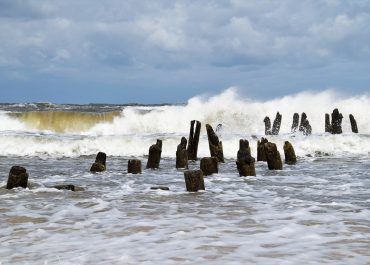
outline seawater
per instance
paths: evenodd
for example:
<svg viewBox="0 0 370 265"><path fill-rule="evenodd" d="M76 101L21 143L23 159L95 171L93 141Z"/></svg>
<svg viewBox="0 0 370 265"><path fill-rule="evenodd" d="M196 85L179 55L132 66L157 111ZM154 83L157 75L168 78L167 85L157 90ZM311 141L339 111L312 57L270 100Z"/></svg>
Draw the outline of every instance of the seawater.
<svg viewBox="0 0 370 265"><path fill-rule="evenodd" d="M5 264L186 264L192 263L207 264L370 264L370 131L368 110L370 106L370 98L366 95L351 97L339 95L330 90L315 94L307 92L264 102L241 98L233 88L215 96L191 98L186 104L153 106L131 105L56 105L48 103L26 104L0 104L0 187L0 263ZM210 156L204 127L207 122L212 125L223 124L222 130L218 132L223 143L226 162L219 165L219 173L205 178L206 191L197 193L186 193L182 170L175 170L175 152L182 136L188 137L190 120L201 120L202 128L198 156ZM238 177L235 161L239 138L249 139L253 156L256 156L256 142L264 133L263 117L269 115L272 120L278 110L283 116L281 134L267 138L276 143L283 158L283 143L288 139L294 146L299 159L297 165L284 165L283 171L269 171L264 162L256 162L256 177ZM144 170L142 175L127 174L127 160L138 157L145 166L149 146L158 138L164 140L160 170ZM28 189L5 190L8 171L13 164L26 167L30 175ZM343 135L331 135L324 133L324 115L336 107L343 113ZM305 111L313 129L313 135L290 134L293 113ZM91 174L89 169L98 151L107 152L107 172ZM62 183L80 185L86 191L78 192L54 190L51 186ZM348 116L351 112L357 120L360 134L351 134ZM149 188L156 185L168 186L170 191L154 191ZM199 161L189 163L190 170L199 168Z"/></svg>

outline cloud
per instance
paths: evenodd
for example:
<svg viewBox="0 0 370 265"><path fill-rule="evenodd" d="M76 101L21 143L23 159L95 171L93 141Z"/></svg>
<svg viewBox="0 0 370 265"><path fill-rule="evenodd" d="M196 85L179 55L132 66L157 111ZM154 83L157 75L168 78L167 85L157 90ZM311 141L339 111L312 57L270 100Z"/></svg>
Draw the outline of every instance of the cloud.
<svg viewBox="0 0 370 265"><path fill-rule="evenodd" d="M131 78L155 71L170 72L176 71L181 75L184 71L192 72L193 78L201 68L207 73L217 68L236 68L241 71L272 66L292 68L296 67L307 68L329 66L333 67L338 61L358 62L368 61L370 57L369 45L370 41L370 6L367 1L343 1L337 0L317 1L301 0L269 1L265 0L255 1L234 0L224 1L207 0L203 1L172 1L168 0L158 1L110 0L106 1L88 0L75 1L71 0L60 1L44 0L1 0L0 5L0 68L4 72L19 73L19 76L36 76L41 73L46 73L60 76L103 79L114 74L116 78Z"/></svg>

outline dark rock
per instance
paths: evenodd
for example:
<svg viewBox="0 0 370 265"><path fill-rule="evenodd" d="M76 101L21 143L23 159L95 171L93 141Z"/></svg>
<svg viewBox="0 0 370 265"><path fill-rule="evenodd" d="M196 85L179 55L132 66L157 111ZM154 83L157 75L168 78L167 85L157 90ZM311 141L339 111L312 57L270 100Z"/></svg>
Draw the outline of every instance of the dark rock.
<svg viewBox="0 0 370 265"><path fill-rule="evenodd" d="M28 176L29 176L25 168L20 166L13 166L10 170L8 177L6 188L7 189L11 189L17 187L27 188L28 180Z"/></svg>
<svg viewBox="0 0 370 265"><path fill-rule="evenodd" d="M218 173L218 161L217 157L205 157L201 159L200 164L200 168L205 176L211 175L215 173Z"/></svg>
<svg viewBox="0 0 370 265"><path fill-rule="evenodd" d="M341 113L340 114L337 108L335 108L332 113L331 116L331 122L332 134L341 134L342 132L342 128L341 126L343 117Z"/></svg>
<svg viewBox="0 0 370 265"><path fill-rule="evenodd" d="M240 139L239 146L239 150L237 154L237 159L236 163L238 171L240 176L256 176L255 165L255 160L251 155L250 147L248 141L243 139Z"/></svg>
<svg viewBox="0 0 370 265"><path fill-rule="evenodd" d="M268 140L267 139L262 137L260 142L259 140L257 143L257 161L267 161L266 154L264 146L264 144L268 142Z"/></svg>
<svg viewBox="0 0 370 265"><path fill-rule="evenodd" d="M163 186L157 186L153 187L150 187L151 190L166 190L166 191L170 190L169 187Z"/></svg>
<svg viewBox="0 0 370 265"><path fill-rule="evenodd" d="M212 128L209 124L206 124L206 127L209 145L210 153L212 157L217 157L219 163L220 162L224 162L223 149L222 142L220 141L219 140L218 136L216 135Z"/></svg>
<svg viewBox="0 0 370 265"><path fill-rule="evenodd" d="M76 186L71 184L62 184L60 185L55 185L52 187L59 190L63 190L78 191L83 191L85 190L81 187Z"/></svg>
<svg viewBox="0 0 370 265"><path fill-rule="evenodd" d="M266 153L267 162L269 170L281 170L282 168L282 162L280 154L278 150L277 149L276 144L269 142L264 144L265 149Z"/></svg>
<svg viewBox="0 0 370 265"><path fill-rule="evenodd" d="M283 149L284 149L285 161L286 164L295 164L297 161L295 151L293 146L289 141L285 141Z"/></svg>
<svg viewBox="0 0 370 265"><path fill-rule="evenodd" d="M357 123L353 115L351 114L349 115L351 126L352 132L354 133L358 133L358 130Z"/></svg>
<svg viewBox="0 0 370 265"><path fill-rule="evenodd" d="M275 118L275 119L273 123L272 131L271 134L274 135L278 135L280 130L281 124L282 116L278 111Z"/></svg>
<svg viewBox="0 0 370 265"><path fill-rule="evenodd" d="M155 145L150 146L149 151L149 155L146 168L156 169L159 168L160 161L161 157L162 147L162 141L158 139Z"/></svg>
<svg viewBox="0 0 370 265"><path fill-rule="evenodd" d="M267 116L266 116L263 121L264 121L265 127L265 135L269 135L273 134L271 132L271 122L269 117Z"/></svg>
<svg viewBox="0 0 370 265"><path fill-rule="evenodd" d="M142 170L141 167L141 160L137 159L132 159L128 160L128 168L127 172L133 174L141 174Z"/></svg>
<svg viewBox="0 0 370 265"><path fill-rule="evenodd" d="M325 116L325 132L332 133L332 129L330 119L330 115L326 113Z"/></svg>
<svg viewBox="0 0 370 265"><path fill-rule="evenodd" d="M92 165L90 169L90 171L95 173L96 172L102 172L106 170L106 154L102 152L99 152L96 157L95 161Z"/></svg>
<svg viewBox="0 0 370 265"><path fill-rule="evenodd" d="M291 132L293 133L297 131L299 124L299 115L298 113L294 113L293 118L293 120L291 128Z"/></svg>
<svg viewBox="0 0 370 265"><path fill-rule="evenodd" d="M187 144L187 140L184 136L183 138L182 136L180 144L177 146L176 157L176 168L188 168L188 154L186 148Z"/></svg>
<svg viewBox="0 0 370 265"><path fill-rule="evenodd" d="M205 188L203 174L202 170L187 170L189 171L184 171L184 177L187 191L190 192L196 192L199 190L205 190Z"/></svg>
<svg viewBox="0 0 370 265"><path fill-rule="evenodd" d="M191 126L190 130L189 139L187 150L188 156L188 160L193 160L193 161L197 160L197 153L199 141L200 132L201 128L201 123L198 121L192 120L191 122ZM196 126L194 130L194 125L196 122Z"/></svg>

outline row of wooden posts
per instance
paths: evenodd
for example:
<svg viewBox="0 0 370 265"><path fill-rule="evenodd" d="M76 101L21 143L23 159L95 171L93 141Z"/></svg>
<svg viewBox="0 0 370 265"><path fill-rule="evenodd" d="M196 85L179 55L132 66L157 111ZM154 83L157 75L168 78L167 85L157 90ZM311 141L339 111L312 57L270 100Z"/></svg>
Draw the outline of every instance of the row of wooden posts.
<svg viewBox="0 0 370 265"><path fill-rule="evenodd" d="M211 156L202 158L200 162L200 170L188 170L184 171L184 175L187 191L196 191L204 189L204 184L203 177L214 173L218 173L218 163L223 163L224 159L222 143L210 125L206 123L206 128ZM185 137L182 137L176 151L176 168L188 169L188 160L197 160L197 155L201 125L199 121L192 120L190 124L189 142ZM279 151L277 149L276 144L269 142L266 138L262 138L257 144L257 161L267 161L268 168L271 170L282 170L282 162ZM240 176L255 176L255 158L252 158L248 140L241 139L239 145L236 164ZM26 188L28 184L28 174L25 168L18 166L14 166L10 169L6 188L11 189L15 187L21 187ZM336 107L331 114L331 122L329 114L325 114L325 131L334 134L342 134L342 127L341 127L343 116ZM162 148L162 141L158 139L156 143L149 148L149 154L146 168L151 169L158 169L160 163ZM299 125L299 114L294 112L292 127L292 132L300 131L307 136L313 132L306 115L303 111ZM266 135L278 135L282 119L282 115L278 112L274 121L272 129L269 117L264 118ZM91 172L101 172L106 170L106 154L102 152L98 152L95 160L90 169ZM285 162L289 164L296 164L296 156L292 144L286 141L284 145ZM137 159L132 159L128 161L128 173L137 174L141 173L141 160ZM357 123L352 114L349 115L351 124L352 132L358 133ZM52 187L60 189L78 190L74 185L66 184L68 185L57 185Z"/></svg>
<svg viewBox="0 0 370 265"><path fill-rule="evenodd" d="M331 114L331 121L330 116L327 112L325 115L325 132L333 134L342 134L342 122L343 116L336 107ZM310 135L312 132L312 128L308 120L305 112L302 112L301 119L299 124L299 114L294 112L293 119L291 130L292 133L296 132L297 130L301 132L305 135ZM267 115L263 120L265 124L265 135L277 135L279 134L282 118L282 116L278 111L274 120L272 128L271 127L271 122L269 117ZM353 133L358 133L357 123L353 115L349 114L350 123L351 125L351 129Z"/></svg>
<svg viewBox="0 0 370 265"><path fill-rule="evenodd" d="M187 190L192 192L204 189L204 183L203 176L207 176L218 172L218 164L224 162L223 148L222 143L214 131L211 125L206 124L210 153L211 157L203 157L200 161L200 170L188 170L188 160L197 160L197 155L201 125L199 121L192 120L190 124L189 143L185 137L182 137L176 152L176 168L181 169L185 169L184 176ZM276 144L269 142L263 137L257 144L257 161L267 161L268 168L271 170L282 170L282 163L279 151L277 149ZM255 165L255 158L251 156L251 152L248 140L240 139L236 164L240 176L256 176ZM14 166L10 169L6 188L11 189L15 187L21 187L26 188L28 184L28 174L25 168L18 166ZM162 149L162 140L158 139L156 143L149 147L149 154L146 166L147 169L158 169L160 164ZM91 172L102 172L106 170L106 154L103 152L99 152L96 157L90 169ZM287 140L284 146L285 162L291 164L296 162L296 158L293 146ZM142 171L141 160L137 159L128 160L127 172L133 174L140 174ZM58 189L78 190L78 187L70 184L52 186ZM158 187L164 189L169 189L166 187Z"/></svg>

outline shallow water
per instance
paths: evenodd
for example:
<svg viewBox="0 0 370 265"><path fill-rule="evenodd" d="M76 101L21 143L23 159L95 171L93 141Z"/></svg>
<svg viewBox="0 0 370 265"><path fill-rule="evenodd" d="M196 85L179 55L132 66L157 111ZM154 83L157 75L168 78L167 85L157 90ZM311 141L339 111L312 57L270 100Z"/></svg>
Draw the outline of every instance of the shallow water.
<svg viewBox="0 0 370 265"><path fill-rule="evenodd" d="M1 234L0 261L4 264L157 264L183 264L197 262L201 264L296 264L300 262L312 264L367 264L370 260L370 188L369 157L356 156L346 157L325 156L321 157L300 157L297 165L285 166L284 171L269 171L263 162L256 163L257 177L239 177L233 160L228 159L225 164L220 164L220 173L205 178L206 192L185 193L183 171L174 169L175 160L171 158L163 158L160 170L146 170L140 175L126 174L128 157L107 157L108 172L91 174L88 170L94 158L87 156L78 158L46 159L27 157L0 158L0 171L3 177L7 172L10 164L23 164L30 173L30 189L0 190L1 212L0 228ZM83 192L60 191L48 187L61 183L71 183L86 188ZM171 191L154 191L149 188L158 185L168 186ZM199 167L198 162L190 164L191 169ZM1 184L6 185L4 176Z"/></svg>
<svg viewBox="0 0 370 265"><path fill-rule="evenodd" d="M366 96L340 97L328 91L315 94L306 92L264 102L242 99L231 89L210 98L196 97L181 105L140 106L136 105L56 105L48 103L24 104L0 104L0 264L246 264L370 264L370 119L368 114L370 98ZM189 124L192 119L202 121L202 127L197 157L210 156L204 126L207 122L215 128L220 122L223 126L217 133L222 141L226 163L219 165L219 173L205 179L206 191L188 194L185 190L183 171L175 169L175 152L182 136L189 137ZM272 120L277 111L283 114L280 135L267 137L276 144L283 158L283 143L288 140L292 143L299 158L297 165L284 165L283 171L269 171L263 162L256 162L257 177L238 177L235 160L240 138L249 139L252 156L256 157L256 142L264 134L263 117L268 114ZM144 170L142 175L126 174L128 158L140 158L144 168L149 146L155 143L158 138L163 140L161 168L157 170ZM12 165L25 166L29 174L29 189L4 189L9 171ZM335 106L343 113L343 135L324 134L324 115L331 112ZM290 133L292 115L305 111L314 133L309 136ZM98 150L108 154L107 172L95 174L88 172ZM73 184L86 189L78 192L62 191L51 188L54 184ZM351 133L348 116L351 112L357 120L360 134ZM150 186L169 186L169 191L151 190ZM190 169L199 169L199 161L190 163Z"/></svg>

